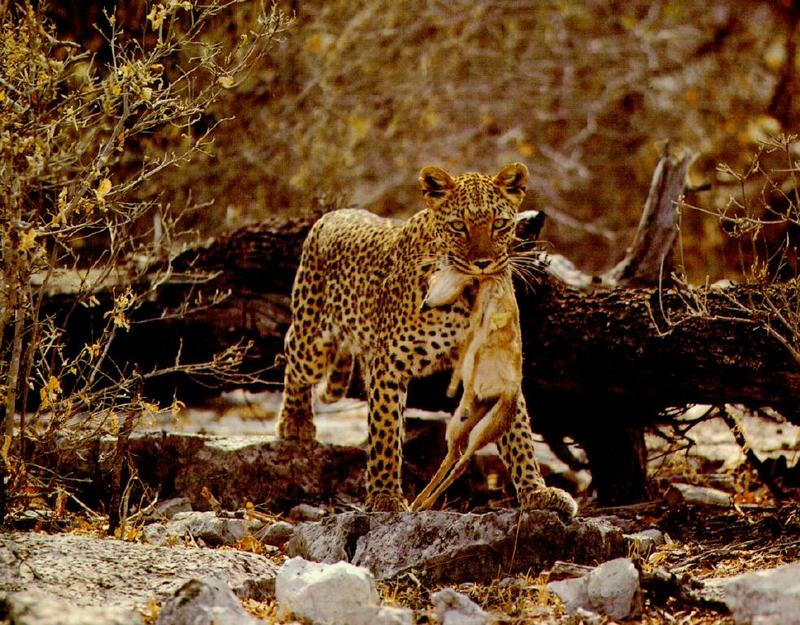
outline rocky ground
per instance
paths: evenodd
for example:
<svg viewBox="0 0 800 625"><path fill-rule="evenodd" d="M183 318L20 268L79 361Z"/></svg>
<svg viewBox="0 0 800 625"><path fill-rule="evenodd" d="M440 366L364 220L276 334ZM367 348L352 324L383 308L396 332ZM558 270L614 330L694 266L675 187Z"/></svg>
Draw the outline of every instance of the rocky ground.
<svg viewBox="0 0 800 625"><path fill-rule="evenodd" d="M656 432L649 436L653 500L644 504L601 510L592 502L589 474L571 470L540 445L546 471L574 489L582 507L579 518L567 524L554 513L510 511L492 453L485 454L469 478L451 493L441 512L368 515L358 509L360 450L349 447L364 439L363 406L354 401L339 405L319 418L321 445L301 457L269 441L277 396L236 394L205 410L192 409L175 421L146 424L188 432L179 438L142 434L132 445L143 450L158 441L162 465L171 478L152 470L167 497L135 509L115 538L105 537L106 518L76 506L60 512L44 507L16 515L9 532L0 533L0 621L15 625L159 623L325 623L477 625L487 623L800 623L800 507L795 490L779 502L747 463L727 426L719 420L703 420L699 407L683 419L700 421L683 436L669 439ZM761 458L784 458L787 467L796 465L800 452L799 432L773 415L741 416L742 432ZM249 501L246 487L256 487L259 475L273 485ZM438 423L434 415L415 415L424 423ZM141 480L151 475L141 466Z"/></svg>

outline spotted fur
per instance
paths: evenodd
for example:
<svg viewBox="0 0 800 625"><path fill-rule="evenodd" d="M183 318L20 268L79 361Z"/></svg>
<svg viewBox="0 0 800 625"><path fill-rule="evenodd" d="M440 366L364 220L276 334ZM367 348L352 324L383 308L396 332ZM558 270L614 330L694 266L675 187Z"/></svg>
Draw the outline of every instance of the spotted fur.
<svg viewBox="0 0 800 625"><path fill-rule="evenodd" d="M452 367L465 340L476 290L468 286L453 302L434 307L424 305L431 275L444 265L473 276L494 275L507 271L517 209L523 200L528 171L518 162L502 169L496 176L472 173L454 177L436 167L423 167L419 179L427 207L404 222L381 218L364 210L344 209L326 214L313 226L305 242L292 294L293 321L285 339L285 391L278 424L278 435L285 439L312 440L315 435L311 402L313 387L322 382L318 398L328 402L342 397L347 390L354 360L358 359L368 394L369 418L366 508L373 510L399 510L408 508L401 488L403 421L409 380ZM576 504L565 492L545 486L533 454L532 434L524 399L520 394L510 428L497 442L501 457L508 467L522 508L553 508L572 516Z"/></svg>

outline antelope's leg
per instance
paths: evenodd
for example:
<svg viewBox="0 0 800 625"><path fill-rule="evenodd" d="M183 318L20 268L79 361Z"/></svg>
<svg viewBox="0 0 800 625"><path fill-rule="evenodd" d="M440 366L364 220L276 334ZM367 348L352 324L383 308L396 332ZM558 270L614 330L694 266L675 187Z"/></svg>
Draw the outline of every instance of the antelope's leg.
<svg viewBox="0 0 800 625"><path fill-rule="evenodd" d="M469 441L466 449L457 462L439 484L435 486L436 481L445 466L444 462L433 480L415 500L411 510L422 510L430 508L439 496L465 471L469 461L476 452L486 445L495 441L509 428L516 405L516 394L511 398L504 398L499 400L472 429L469 435ZM423 494L427 494L427 498L423 500Z"/></svg>
<svg viewBox="0 0 800 625"><path fill-rule="evenodd" d="M433 502L430 498L431 493L446 476L448 472L455 463L457 459L457 451L455 447L449 445L447 454L436 473L426 487L420 492L409 508L414 511L429 509Z"/></svg>
<svg viewBox="0 0 800 625"><path fill-rule="evenodd" d="M464 454L454 466L448 467L449 472L444 479L433 490L428 496L417 505L417 502L420 498L422 494L415 501L411 510L425 510L430 509L438 498L453 482L453 481L463 473L469 460L473 454ZM434 485L433 480L426 490Z"/></svg>

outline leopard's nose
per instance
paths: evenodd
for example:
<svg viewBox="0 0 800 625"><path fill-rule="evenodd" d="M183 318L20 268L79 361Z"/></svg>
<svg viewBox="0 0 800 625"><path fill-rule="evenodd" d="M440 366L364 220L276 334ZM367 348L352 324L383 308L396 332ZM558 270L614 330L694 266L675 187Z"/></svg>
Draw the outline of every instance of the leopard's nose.
<svg viewBox="0 0 800 625"><path fill-rule="evenodd" d="M493 260L491 259L479 259L472 261L473 265L482 270L486 269L492 264Z"/></svg>

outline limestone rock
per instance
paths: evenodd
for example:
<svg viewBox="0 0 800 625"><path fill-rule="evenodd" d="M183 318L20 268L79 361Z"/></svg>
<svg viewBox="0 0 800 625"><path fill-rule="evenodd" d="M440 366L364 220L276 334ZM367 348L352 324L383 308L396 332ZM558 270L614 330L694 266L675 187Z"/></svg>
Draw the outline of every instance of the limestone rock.
<svg viewBox="0 0 800 625"><path fill-rule="evenodd" d="M246 613L240 601L233 593L224 581L214 578L210 578L203 580L193 579L188 581L171 597L162 606L155 625L257 625L264 622L252 617Z"/></svg>
<svg viewBox="0 0 800 625"><path fill-rule="evenodd" d="M783 625L800 625L800 562L793 562L776 568L751 572L718 581L722 584L724 600L730 610L737 624L761 623L765 625L774 622Z"/></svg>
<svg viewBox="0 0 800 625"><path fill-rule="evenodd" d="M491 616L465 595L450 588L446 588L430 595L438 621L442 625L487 625L491 620Z"/></svg>
<svg viewBox="0 0 800 625"><path fill-rule="evenodd" d="M77 606L63 599L41 591L11 592L4 600L0 600L0 614L4 614L8 625L143 625L142 616L135 610L113 606Z"/></svg>
<svg viewBox="0 0 800 625"><path fill-rule="evenodd" d="M276 582L276 593L279 615L285 617L291 616L326 625L349 625L352 616L364 607L379 606L379 597L372 575L366 569L341 562L334 564L325 564L310 562L298 557L285 562L278 572Z"/></svg>
<svg viewBox="0 0 800 625"><path fill-rule="evenodd" d="M152 598L159 601L169 597L189 579L207 576L210 571L226 582L238 597L260 600L272 598L277 567L265 557L245 552L176 547L162 547L98 538L65 534L53 535L13 532L0 535L0 593L38 590L51 595L54 599L72 602L79 606L118 606L124 608L146 605Z"/></svg>
<svg viewBox="0 0 800 625"><path fill-rule="evenodd" d="M560 598L570 613L575 613L579 608L608 616L615 619L621 619L638 614L641 608L641 597L638 572L632 562L626 558L618 558L600 565L587 575L582 577L552 582L547 587Z"/></svg>
<svg viewBox="0 0 800 625"><path fill-rule="evenodd" d="M412 570L425 574L432 583L456 583L482 580L505 574L526 571L539 572L559 559L580 562L604 561L624 554L622 532L603 520L575 519L566 525L554 512L504 510L480 515L433 511L410 513L347 513L331 516L318 523L304 523L295 527L295 534L286 547L288 555L323 562L345 561L368 568L378 579L388 579Z"/></svg>

